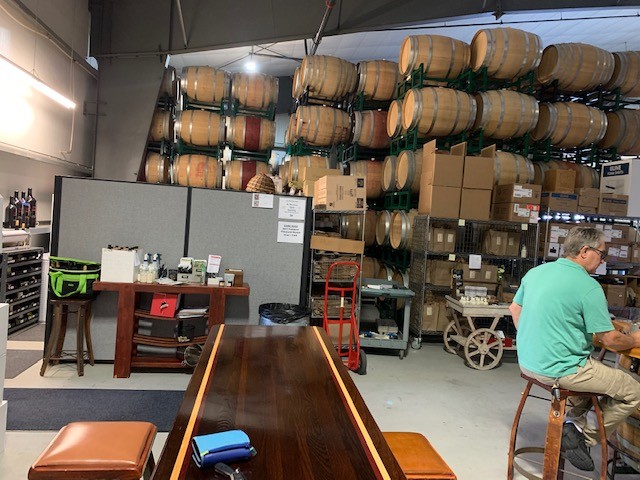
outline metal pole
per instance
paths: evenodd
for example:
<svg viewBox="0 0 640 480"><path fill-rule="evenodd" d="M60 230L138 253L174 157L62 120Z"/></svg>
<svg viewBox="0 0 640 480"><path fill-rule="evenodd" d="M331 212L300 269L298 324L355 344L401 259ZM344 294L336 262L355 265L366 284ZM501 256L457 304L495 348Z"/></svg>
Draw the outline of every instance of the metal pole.
<svg viewBox="0 0 640 480"><path fill-rule="evenodd" d="M181 0L176 0L176 3L178 14L183 39L185 49L188 45L185 27L182 9L181 6Z"/></svg>
<svg viewBox="0 0 640 480"><path fill-rule="evenodd" d="M326 9L318 31L313 41L313 44L310 55L315 55L317 49L320 43L329 17L334 6L335 6L336 0L326 0Z"/></svg>

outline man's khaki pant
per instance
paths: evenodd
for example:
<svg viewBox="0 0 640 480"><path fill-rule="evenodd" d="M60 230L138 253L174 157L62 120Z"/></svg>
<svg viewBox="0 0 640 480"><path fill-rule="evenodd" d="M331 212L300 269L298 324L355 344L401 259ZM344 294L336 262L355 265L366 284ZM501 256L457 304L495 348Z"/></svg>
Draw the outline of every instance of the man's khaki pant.
<svg viewBox="0 0 640 480"><path fill-rule="evenodd" d="M580 392L589 392L604 395L600 400L600 405L603 413L606 437L609 438L619 425L640 406L640 382L624 371L610 367L590 357L583 367L579 367L577 373L556 379L539 375L522 368L521 369L524 374L540 382L550 386L557 384L560 388ZM587 423L586 415L591 408L591 399L587 397L571 397L567 400L571 407L566 414L566 418L582 429L588 446L595 446L599 440L597 426Z"/></svg>

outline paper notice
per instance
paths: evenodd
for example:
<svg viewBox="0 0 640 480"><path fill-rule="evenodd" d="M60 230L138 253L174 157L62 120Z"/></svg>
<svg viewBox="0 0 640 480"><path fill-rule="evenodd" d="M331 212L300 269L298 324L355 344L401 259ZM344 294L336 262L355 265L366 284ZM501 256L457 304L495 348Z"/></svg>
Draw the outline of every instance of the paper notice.
<svg viewBox="0 0 640 480"><path fill-rule="evenodd" d="M472 254L470 255L469 256L469 269L480 269L482 265L482 256L480 255Z"/></svg>
<svg viewBox="0 0 640 480"><path fill-rule="evenodd" d="M291 243L302 244L304 240L304 222L286 222L278 221L278 229L277 242L282 243Z"/></svg>
<svg viewBox="0 0 640 480"><path fill-rule="evenodd" d="M279 197L279 209L278 218L293 220L305 220L306 208L307 200L298 198L287 198Z"/></svg>
<svg viewBox="0 0 640 480"><path fill-rule="evenodd" d="M254 193L252 196L252 207L257 208L265 208L272 209L274 201L274 195L268 194Z"/></svg>

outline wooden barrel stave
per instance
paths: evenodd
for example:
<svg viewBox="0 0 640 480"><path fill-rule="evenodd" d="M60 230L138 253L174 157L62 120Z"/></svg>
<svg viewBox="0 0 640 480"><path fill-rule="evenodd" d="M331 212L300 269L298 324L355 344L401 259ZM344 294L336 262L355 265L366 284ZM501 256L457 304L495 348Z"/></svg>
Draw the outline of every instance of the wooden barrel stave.
<svg viewBox="0 0 640 480"><path fill-rule="evenodd" d="M225 176L226 174L226 189L245 191L249 180L260 173L267 174L269 173L269 165L265 162L249 160L233 160L227 162Z"/></svg>
<svg viewBox="0 0 640 480"><path fill-rule="evenodd" d="M303 90L308 89L310 95L314 97L329 99L339 99L355 91L357 80L357 75L356 66L352 63L337 57L318 55L308 55L303 58L300 68L299 79L300 77L300 88Z"/></svg>
<svg viewBox="0 0 640 480"><path fill-rule="evenodd" d="M309 167L314 168L330 169L330 163L329 158L315 155L307 155L305 156L292 156L290 160L290 172L289 181L299 182L303 179L301 175L304 169Z"/></svg>
<svg viewBox="0 0 640 480"><path fill-rule="evenodd" d="M415 194L419 193L420 187L421 175L423 163L423 149L419 149L415 151L405 150L400 152L395 163L396 167L395 180L395 184L398 191L408 190Z"/></svg>
<svg viewBox="0 0 640 480"><path fill-rule="evenodd" d="M156 183L165 184L170 183L171 162L168 156L153 152L148 152L145 159L145 178L147 183Z"/></svg>
<svg viewBox="0 0 640 480"><path fill-rule="evenodd" d="M173 169L173 177L176 184L195 187L214 188L221 188L222 184L222 165L217 158L204 155L191 154L179 155L174 162Z"/></svg>
<svg viewBox="0 0 640 480"><path fill-rule="evenodd" d="M237 72L232 75L231 93L232 97L238 100L238 104L242 107L259 110L267 110L272 104L276 104L278 99L278 78L264 74L254 73L245 73Z"/></svg>
<svg viewBox="0 0 640 480"><path fill-rule="evenodd" d="M605 135L599 145L600 147L605 148L616 147L618 154L625 155L640 155L640 111L627 109L622 109L617 111L607 113L607 130Z"/></svg>
<svg viewBox="0 0 640 480"><path fill-rule="evenodd" d="M351 131L351 121L349 115L343 111L335 108L323 106L300 106L296 113L296 119L295 138L303 138L308 144L316 146L330 146L348 141Z"/></svg>
<svg viewBox="0 0 640 480"><path fill-rule="evenodd" d="M238 115L230 118L229 127L227 133L227 142L235 147L250 151L264 151L273 147L275 142L275 133L276 127L275 122L264 118L249 116Z"/></svg>
<svg viewBox="0 0 640 480"><path fill-rule="evenodd" d="M549 139L553 145L565 148L582 147L597 143L604 137L607 127L607 117L604 112L596 108L573 102L557 102L555 103L544 103L540 104L539 120L535 128L531 133L531 137L537 141Z"/></svg>
<svg viewBox="0 0 640 480"><path fill-rule="evenodd" d="M390 143L390 139L387 133L386 129L387 111L375 110L359 111L354 112L353 127L353 142L365 148L377 149L388 148Z"/></svg>
<svg viewBox="0 0 640 480"><path fill-rule="evenodd" d="M405 129L417 129L419 134L431 136L443 136L454 135L470 129L475 121L477 108L475 100L472 96L464 92L442 87L427 87L420 89L410 89L405 96L402 107L402 122Z"/></svg>
<svg viewBox="0 0 640 480"><path fill-rule="evenodd" d="M215 146L223 143L225 139L225 118L217 113L200 110L186 110L179 113L176 120L176 129L178 137L186 143L199 146Z"/></svg>
<svg viewBox="0 0 640 480"><path fill-rule="evenodd" d="M614 52L614 66L612 78L604 87L608 90L613 90L619 87L621 96L635 98L640 97L640 51L629 51L625 52Z"/></svg>
<svg viewBox="0 0 640 480"><path fill-rule="evenodd" d="M375 160L360 160L350 162L350 176L366 177L366 198L371 199L375 199L381 197L384 192L382 188L383 162Z"/></svg>
<svg viewBox="0 0 640 480"><path fill-rule="evenodd" d="M183 68L180 81L181 91L191 100L209 103L219 103L223 98L228 98L231 92L231 77L229 73L223 70L205 66L192 66Z"/></svg>
<svg viewBox="0 0 640 480"><path fill-rule="evenodd" d="M533 183L534 177L534 170L532 162L523 156L508 152L497 151L494 158L494 181L495 185L504 185L514 183Z"/></svg>
<svg viewBox="0 0 640 480"><path fill-rule="evenodd" d="M538 121L539 109L537 100L531 96L508 90L493 90L479 93L475 95L477 106L477 112L473 130L482 129L485 136L498 139L504 139L521 137L535 128Z"/></svg>
<svg viewBox="0 0 640 480"><path fill-rule="evenodd" d="M407 75L423 63L423 70L426 76L441 79L453 79L468 68L471 54L469 45L463 41L440 35L419 35L406 37L402 44L399 57L399 70L402 75Z"/></svg>
<svg viewBox="0 0 640 480"><path fill-rule="evenodd" d="M390 101L396 97L396 88L399 81L398 63L384 60L374 60L372 61L365 61L357 63L357 75L358 79L357 86L357 93L363 93L365 99L377 101Z"/></svg>

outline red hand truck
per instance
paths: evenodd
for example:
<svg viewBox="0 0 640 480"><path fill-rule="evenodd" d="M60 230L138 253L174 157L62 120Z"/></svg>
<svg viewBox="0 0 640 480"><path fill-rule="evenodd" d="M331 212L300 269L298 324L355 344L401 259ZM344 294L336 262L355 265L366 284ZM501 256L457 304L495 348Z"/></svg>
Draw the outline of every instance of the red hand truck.
<svg viewBox="0 0 640 480"><path fill-rule="evenodd" d="M347 368L361 375L366 374L366 357L365 352L360 350L359 334L356 313L358 294L358 283L360 272L360 264L353 261L339 261L331 264L328 268L326 280L323 310L323 327L331 336L330 325L338 325L338 334L336 344L338 354ZM328 315L329 300L331 295L338 294L340 299L339 313L337 317ZM345 325L349 325L348 332L345 332ZM344 281L345 277L351 279ZM349 301L350 307L346 306Z"/></svg>

